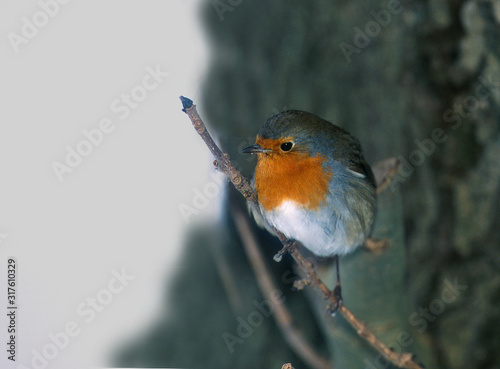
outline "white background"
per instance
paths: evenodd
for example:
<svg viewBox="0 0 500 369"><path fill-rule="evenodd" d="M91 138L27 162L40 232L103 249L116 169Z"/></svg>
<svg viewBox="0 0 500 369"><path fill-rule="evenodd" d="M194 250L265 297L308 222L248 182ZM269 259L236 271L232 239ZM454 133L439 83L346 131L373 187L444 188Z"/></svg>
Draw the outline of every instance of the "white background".
<svg viewBox="0 0 500 369"><path fill-rule="evenodd" d="M147 327L164 307L165 283L178 262L183 235L187 232L186 222L180 215L179 204L192 204L194 188L202 189L209 180L211 158L182 110L178 96L184 94L198 101L207 52L198 18L199 0L149 0L145 1L103 0L72 1L61 6L57 14L26 44L21 44L17 54L8 39L9 31L21 35L22 17L30 19L41 9L37 1L0 0L0 97L0 292L0 367L32 367L33 350L40 352L50 341L47 334L63 331L67 322L75 322L82 331L48 363L50 368L62 368L109 365L109 353ZM51 165L56 161L66 165L67 145L74 149L85 137L81 131L95 129L106 116L116 126L72 172L63 174L63 183L58 180ZM7 303L5 292L7 287L6 264L9 256L17 258L18 278L17 362L13 365L6 359ZM110 108L113 101L142 83L147 66L158 67L170 75L124 120ZM113 277L112 270L123 270L136 278L87 324L77 312L77 307L106 288ZM207 207L194 221L212 211Z"/></svg>

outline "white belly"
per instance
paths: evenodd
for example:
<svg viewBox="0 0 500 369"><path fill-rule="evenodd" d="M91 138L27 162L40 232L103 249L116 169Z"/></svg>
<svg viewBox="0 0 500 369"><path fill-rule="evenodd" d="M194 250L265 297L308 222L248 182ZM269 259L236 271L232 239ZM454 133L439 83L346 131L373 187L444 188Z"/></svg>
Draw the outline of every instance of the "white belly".
<svg viewBox="0 0 500 369"><path fill-rule="evenodd" d="M281 205L272 211L266 213L266 218L268 222L288 237L299 241L312 252L318 256L325 257L329 257L337 254L342 255L351 252L356 247L363 242L365 235L359 226L359 231L354 234L346 234L346 229L343 224L347 217L351 222L356 221L350 214L341 214L342 220L339 222L336 215L326 209L321 209L312 213L292 201L284 201Z"/></svg>

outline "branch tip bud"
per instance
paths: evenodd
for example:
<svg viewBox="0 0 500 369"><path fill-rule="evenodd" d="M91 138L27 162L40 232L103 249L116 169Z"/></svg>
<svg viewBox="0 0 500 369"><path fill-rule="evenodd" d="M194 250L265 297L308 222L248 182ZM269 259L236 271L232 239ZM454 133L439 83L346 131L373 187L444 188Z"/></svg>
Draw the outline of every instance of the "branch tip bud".
<svg viewBox="0 0 500 369"><path fill-rule="evenodd" d="M193 101L190 99L183 96L180 96L180 99L182 103L183 107L182 111L185 112L186 112L186 109L188 109L192 107L193 105Z"/></svg>

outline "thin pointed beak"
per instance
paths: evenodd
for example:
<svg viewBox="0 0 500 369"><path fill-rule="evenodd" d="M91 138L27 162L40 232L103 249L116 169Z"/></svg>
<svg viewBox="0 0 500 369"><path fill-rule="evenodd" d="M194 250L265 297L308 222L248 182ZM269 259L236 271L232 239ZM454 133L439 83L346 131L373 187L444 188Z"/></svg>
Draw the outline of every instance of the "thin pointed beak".
<svg viewBox="0 0 500 369"><path fill-rule="evenodd" d="M254 144L244 149L240 152L247 154L263 153L267 153L273 150L268 149L265 149L263 148L258 144Z"/></svg>

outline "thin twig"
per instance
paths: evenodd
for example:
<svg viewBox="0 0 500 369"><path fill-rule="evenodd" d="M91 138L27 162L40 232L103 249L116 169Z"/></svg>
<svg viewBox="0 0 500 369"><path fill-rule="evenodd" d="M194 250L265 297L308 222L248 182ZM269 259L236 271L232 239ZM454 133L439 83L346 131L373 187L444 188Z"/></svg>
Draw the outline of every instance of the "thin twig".
<svg viewBox="0 0 500 369"><path fill-rule="evenodd" d="M238 172L232 164L229 155L221 151L208 132L205 125L199 116L196 110L196 107L191 100L181 96L181 100L183 105L183 110L189 117L196 131L202 138L216 160L217 169L226 174L237 190L254 206L258 208L257 196L256 195L248 180Z"/></svg>
<svg viewBox="0 0 500 369"><path fill-rule="evenodd" d="M245 217L242 211L235 202L232 202L232 212L235 217L235 221L237 229L240 234L244 247L257 279L260 288L266 298L272 301L272 297L277 288L272 278L256 239L252 231L247 217ZM284 337L288 343L303 360L310 366L317 369L332 369L332 365L318 354L308 343L303 336L300 331L295 328L292 321L292 316L284 304L274 304L274 316L276 321L282 332Z"/></svg>
<svg viewBox="0 0 500 369"><path fill-rule="evenodd" d="M386 189L391 182L398 171L400 166L400 161L396 158L389 158L377 163L373 168L372 167L376 181L377 187L376 191L378 195L380 193Z"/></svg>
<svg viewBox="0 0 500 369"><path fill-rule="evenodd" d="M197 112L196 107L190 99L181 96L183 110L189 117L195 129L200 135L214 156L219 170L226 174L235 187L247 200L256 209L260 211L256 195L248 180L239 173L232 164L227 153L223 153L213 140L207 130L205 125L201 119ZM370 345L396 366L400 368L411 369L424 369L415 360L414 354L408 353L397 353L393 351L386 345L367 328L364 322L360 320L349 310L343 304L337 309L347 322L355 329L359 336L366 340ZM286 238L286 236L277 229L273 229L285 248L289 251L295 260L306 274L312 285L319 289L335 308L338 303L334 295L318 277L311 263L306 260L297 250L292 242Z"/></svg>

